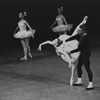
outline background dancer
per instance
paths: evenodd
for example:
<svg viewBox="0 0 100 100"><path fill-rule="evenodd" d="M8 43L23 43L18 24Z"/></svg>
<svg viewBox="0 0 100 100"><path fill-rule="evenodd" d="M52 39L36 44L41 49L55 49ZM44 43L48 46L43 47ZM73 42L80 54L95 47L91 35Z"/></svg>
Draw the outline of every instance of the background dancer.
<svg viewBox="0 0 100 100"><path fill-rule="evenodd" d="M35 30L32 30L32 29L28 23L24 18L26 16L26 12L22 13L19 13L19 18L21 19L18 23L18 25L14 33L14 37L20 39L20 40L22 44L24 53L24 57L20 59L23 60L27 60L27 52L28 54L32 59L32 55L30 49L29 42L29 38L32 37L34 38ZM29 29L28 31L26 28L27 26ZM19 30L16 34L16 32L19 28Z"/></svg>
<svg viewBox="0 0 100 100"><path fill-rule="evenodd" d="M52 28L52 30L53 32L58 32L60 35L62 32L67 32L67 31L70 31L71 28L72 28L72 24L68 24L64 16L63 15L62 12L63 12L63 7L60 8L58 8L58 13L59 15L56 18L55 22L52 24L50 28ZM57 22L58 26L55 27L53 27L55 23L56 24ZM53 27L53 28L52 27Z"/></svg>

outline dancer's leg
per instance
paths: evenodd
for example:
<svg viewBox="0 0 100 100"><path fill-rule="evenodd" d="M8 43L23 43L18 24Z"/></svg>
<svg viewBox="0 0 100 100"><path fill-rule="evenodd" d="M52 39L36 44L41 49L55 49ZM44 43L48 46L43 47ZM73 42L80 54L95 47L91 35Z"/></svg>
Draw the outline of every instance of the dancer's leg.
<svg viewBox="0 0 100 100"><path fill-rule="evenodd" d="M30 49L29 42L29 38L26 38L25 41L26 46L28 51L28 55L32 58L32 55Z"/></svg>
<svg viewBox="0 0 100 100"><path fill-rule="evenodd" d="M27 46L26 48L25 40L23 39L21 39L21 41L24 53L24 57L20 59L23 60L27 60Z"/></svg>
<svg viewBox="0 0 100 100"><path fill-rule="evenodd" d="M84 52L83 59L84 66L88 75L89 80L89 84L88 84L87 88L92 88L93 86L93 76L92 72L90 68L90 58L89 60L91 53L92 52L86 52L85 54Z"/></svg>
<svg viewBox="0 0 100 100"><path fill-rule="evenodd" d="M76 83L74 84L82 84L82 71L83 61L81 55L80 55L77 66L77 72L78 78Z"/></svg>
<svg viewBox="0 0 100 100"><path fill-rule="evenodd" d="M71 72L70 85L72 86L73 85L74 77L75 67L75 63L73 63L71 68Z"/></svg>

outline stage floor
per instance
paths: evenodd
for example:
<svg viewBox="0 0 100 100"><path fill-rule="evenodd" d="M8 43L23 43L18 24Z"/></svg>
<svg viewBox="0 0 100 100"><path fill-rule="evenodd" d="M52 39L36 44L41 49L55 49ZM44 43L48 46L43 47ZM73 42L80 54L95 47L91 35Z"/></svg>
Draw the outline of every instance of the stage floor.
<svg viewBox="0 0 100 100"><path fill-rule="evenodd" d="M89 91L86 91L85 89L88 84L88 81L87 74L83 66L83 86L78 87L72 86L69 85L70 73L70 69L66 66L69 65L54 53L56 52L48 51L44 51L38 52L34 50L32 50L33 59L29 58L28 59L27 61L20 61L20 57L24 56L22 50L14 49L8 49L10 50L5 50L5 51L1 53L0 58L0 100L100 100L100 49L92 50L91 63L91 67L94 77L94 89ZM76 71L75 73L75 82L77 78L77 76Z"/></svg>

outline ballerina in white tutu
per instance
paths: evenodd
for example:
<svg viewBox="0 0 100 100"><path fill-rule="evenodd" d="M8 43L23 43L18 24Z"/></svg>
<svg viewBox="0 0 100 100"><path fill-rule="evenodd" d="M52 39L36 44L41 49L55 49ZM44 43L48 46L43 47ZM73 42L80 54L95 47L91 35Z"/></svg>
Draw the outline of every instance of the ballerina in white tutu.
<svg viewBox="0 0 100 100"><path fill-rule="evenodd" d="M69 64L68 67L71 68L71 72L70 85L73 85L74 72L75 66L75 62L77 61L80 54L80 52L75 52L77 53L70 54L70 51L78 48L79 42L77 40L73 40L73 41L67 43L66 41L66 44L63 44L63 41L61 45L61 41L58 39L54 39L56 40L50 41L49 40L44 42L40 44L37 50L41 51L43 49L41 49L43 45L48 44L53 45L58 56L59 56L65 61Z"/></svg>
<svg viewBox="0 0 100 100"><path fill-rule="evenodd" d="M50 40L44 42L39 45L38 50L41 51L41 49L42 45L49 44L53 45L55 48L56 52L58 56L62 56L60 57L65 61L69 63L68 67L71 68L71 74L70 81L70 85L73 85L74 77L74 73L76 64L80 55L80 51L79 51L72 53L70 52L77 49L78 49L79 43L79 39L76 39L69 41L66 42L67 39L71 38L71 37L76 35L79 34L82 29L79 27L84 24L85 24L87 20L87 16L85 16L83 20L76 28L72 35L68 36L70 35L65 34L61 35L56 39L52 41L48 41Z"/></svg>
<svg viewBox="0 0 100 100"><path fill-rule="evenodd" d="M28 54L32 59L32 55L30 51L29 40L30 37L34 38L35 30L31 28L29 24L28 23L24 18L26 16L26 12L22 13L19 13L19 18L21 19L18 23L18 25L14 33L14 38L20 39L20 40L22 44L24 53L24 57L20 59L23 60L27 60L27 52ZM30 28L28 29L30 30L26 30L26 27ZM19 29L19 30L17 33L16 31Z"/></svg>
<svg viewBox="0 0 100 100"><path fill-rule="evenodd" d="M51 26L50 28L52 28L52 30L53 32L62 33L62 32L67 32L67 31L70 31L72 27L72 24L68 24L64 16L63 16L62 12L63 12L63 7L60 8L58 8L58 13L59 15L56 18L55 22ZM56 24L57 22L58 26L55 27L53 27L55 23ZM53 28L52 27L53 27Z"/></svg>

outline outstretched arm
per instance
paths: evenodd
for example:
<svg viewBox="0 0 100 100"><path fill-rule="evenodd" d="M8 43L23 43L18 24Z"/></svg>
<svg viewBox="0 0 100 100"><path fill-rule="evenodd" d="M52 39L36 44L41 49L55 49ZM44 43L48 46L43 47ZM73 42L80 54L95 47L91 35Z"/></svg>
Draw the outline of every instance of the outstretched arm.
<svg viewBox="0 0 100 100"><path fill-rule="evenodd" d="M80 26L84 24L86 24L88 17L86 15L83 20L76 28L71 36L73 36L79 34L81 30Z"/></svg>
<svg viewBox="0 0 100 100"><path fill-rule="evenodd" d="M83 19L83 21L77 26L80 26L84 24L86 24L88 17L86 15Z"/></svg>
<svg viewBox="0 0 100 100"><path fill-rule="evenodd" d="M41 49L42 45L49 44L54 45L53 42L48 40L49 41L46 41L40 44L37 50L41 51Z"/></svg>

